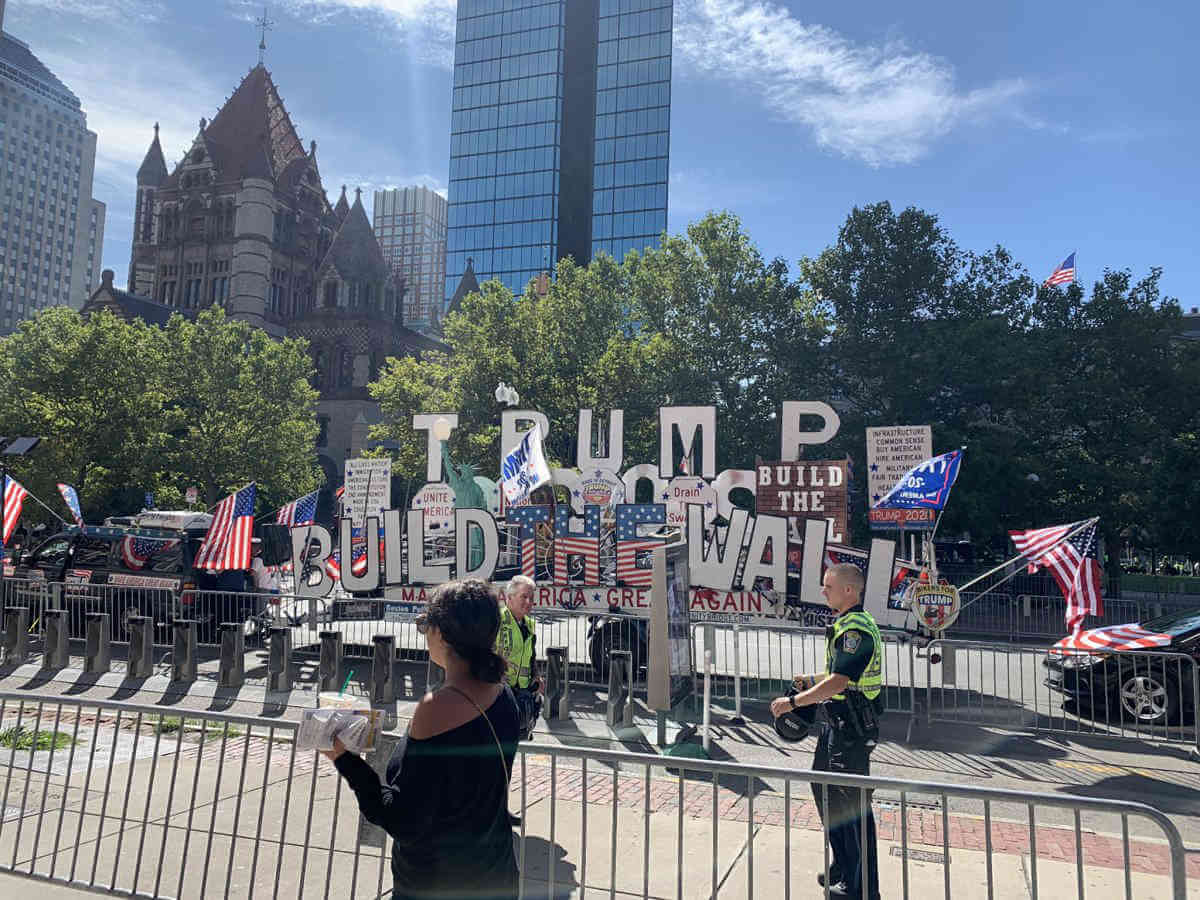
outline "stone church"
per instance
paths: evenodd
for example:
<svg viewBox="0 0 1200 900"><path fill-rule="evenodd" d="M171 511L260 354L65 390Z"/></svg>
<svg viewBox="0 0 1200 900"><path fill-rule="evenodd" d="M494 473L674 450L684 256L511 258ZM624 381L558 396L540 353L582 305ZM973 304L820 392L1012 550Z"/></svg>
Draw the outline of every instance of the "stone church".
<svg viewBox="0 0 1200 900"><path fill-rule="evenodd" d="M175 169L168 172L156 124L153 139L138 173L132 250L127 293L114 290L108 277L87 305L123 308L144 318L146 308L187 315L214 304L274 335L309 339L320 395L318 453L329 492L342 483L343 460L359 453L366 444L367 427L380 419L380 410L365 388L388 356L415 355L444 346L405 327L402 319L404 284L389 270L357 190L351 204L343 187L337 204L331 207L320 178L315 140L305 150L268 71L261 63L252 68L210 123L201 118L196 136Z"/></svg>

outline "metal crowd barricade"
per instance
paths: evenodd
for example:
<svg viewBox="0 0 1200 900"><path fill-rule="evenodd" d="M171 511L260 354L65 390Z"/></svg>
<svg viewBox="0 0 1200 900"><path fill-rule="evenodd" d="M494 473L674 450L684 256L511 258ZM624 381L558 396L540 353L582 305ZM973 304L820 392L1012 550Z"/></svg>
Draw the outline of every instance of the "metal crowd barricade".
<svg viewBox="0 0 1200 900"><path fill-rule="evenodd" d="M811 879L831 865L826 832L815 812L814 800L827 804L838 791L858 804L860 830L872 813L879 843L879 877L885 896L902 898L1042 896L1186 898L1186 852L1176 826L1158 810L1139 804L1046 793L1030 793L558 746L520 746L508 802L522 816L516 839L521 897L537 898L588 893L644 897L811 897L822 895ZM196 710L181 717L158 706L0 693L0 720L6 729L57 736L38 752L0 750L0 870L47 881L147 898L272 897L379 898L391 892L388 839L361 820L355 797L325 758L295 749L296 722Z"/></svg>
<svg viewBox="0 0 1200 900"><path fill-rule="evenodd" d="M1200 748L1196 718L1200 705L1200 681L1196 660L1183 653L1147 650L1053 653L1046 648L944 639L930 643L926 669L925 722L959 722L1021 731L1129 738L1145 742L1191 744ZM932 660L952 652L956 662L951 676Z"/></svg>

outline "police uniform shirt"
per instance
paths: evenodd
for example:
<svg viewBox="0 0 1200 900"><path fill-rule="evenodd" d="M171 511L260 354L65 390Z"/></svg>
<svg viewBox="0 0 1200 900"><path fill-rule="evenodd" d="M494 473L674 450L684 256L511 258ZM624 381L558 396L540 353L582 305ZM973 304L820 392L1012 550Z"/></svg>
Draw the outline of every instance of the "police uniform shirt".
<svg viewBox="0 0 1200 900"><path fill-rule="evenodd" d="M829 667L829 674L843 675L853 683L862 677L871 662L874 652L874 639L870 633L861 628L851 628L842 633L834 643L832 658ZM863 606L858 604L846 613L863 612ZM881 708L881 695L873 701L877 710ZM827 636L833 634L833 624L827 627Z"/></svg>

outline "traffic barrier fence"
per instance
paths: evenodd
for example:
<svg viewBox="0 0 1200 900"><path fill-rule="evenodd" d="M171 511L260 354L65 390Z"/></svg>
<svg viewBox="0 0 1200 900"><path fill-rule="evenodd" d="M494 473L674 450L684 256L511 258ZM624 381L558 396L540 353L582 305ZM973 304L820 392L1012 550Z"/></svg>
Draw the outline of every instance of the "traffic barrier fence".
<svg viewBox="0 0 1200 900"><path fill-rule="evenodd" d="M829 874L830 852L816 806L857 804L859 822L846 824L864 836L869 811L879 835L879 878L889 898L1046 896L1186 898L1188 857L1177 829L1163 813L1145 805L1056 794L1030 793L558 746L521 744L510 785L510 808L522 815L515 839L522 897L597 896L782 898L821 896L812 881L815 872ZM274 897L379 898L391 890L389 837L360 818L355 797L325 758L295 749L296 722L202 711L182 719L161 707L1 693L0 732L28 736L33 750L0 748L3 812L0 818L0 870L53 882L149 898ZM370 763L381 772L399 738L388 734Z"/></svg>

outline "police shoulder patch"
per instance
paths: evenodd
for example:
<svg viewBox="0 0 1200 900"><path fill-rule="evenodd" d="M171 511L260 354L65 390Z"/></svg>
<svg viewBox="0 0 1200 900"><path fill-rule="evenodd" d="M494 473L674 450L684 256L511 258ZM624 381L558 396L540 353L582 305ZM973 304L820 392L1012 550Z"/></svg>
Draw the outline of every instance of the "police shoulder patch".
<svg viewBox="0 0 1200 900"><path fill-rule="evenodd" d="M844 652L853 653L857 651L861 643L862 637L861 633L855 630L851 630L843 633L842 644L842 648Z"/></svg>

